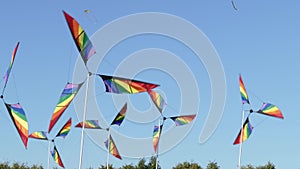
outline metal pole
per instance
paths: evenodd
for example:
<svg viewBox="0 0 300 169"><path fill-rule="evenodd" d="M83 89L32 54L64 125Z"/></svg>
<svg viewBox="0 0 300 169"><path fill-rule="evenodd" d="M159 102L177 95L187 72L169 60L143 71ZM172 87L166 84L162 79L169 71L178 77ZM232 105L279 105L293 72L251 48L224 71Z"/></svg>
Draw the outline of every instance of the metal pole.
<svg viewBox="0 0 300 169"><path fill-rule="evenodd" d="M110 147L110 128L108 128L108 135L107 139L108 137L107 144L108 144L107 149L108 149L107 154L107 160L106 165L107 163L107 169L109 169L109 161Z"/></svg>
<svg viewBox="0 0 300 169"><path fill-rule="evenodd" d="M50 156L51 152L50 151L51 142L52 141L48 140L49 144L48 142L48 158L47 169L50 169Z"/></svg>
<svg viewBox="0 0 300 169"><path fill-rule="evenodd" d="M242 151L242 147L243 141L242 143L243 135L243 129L244 115L245 113L243 108L242 114L242 118L241 127L242 125L241 130L240 145L239 154L238 169L241 169L241 161Z"/></svg>
<svg viewBox="0 0 300 169"><path fill-rule="evenodd" d="M84 123L86 119L87 102L88 96L89 80L89 74L88 72L87 79L86 87L85 100L84 107L83 118L83 122L81 136L81 142L80 153L79 168L80 169L82 168L82 159L83 153L84 137L84 130L85 126Z"/></svg>
<svg viewBox="0 0 300 169"><path fill-rule="evenodd" d="M158 156L159 152L158 154L159 146L159 142L161 133L160 132L161 132L160 129L160 118L159 121L159 127L158 131L159 131L159 136L157 148L156 161L156 169L158 169Z"/></svg>

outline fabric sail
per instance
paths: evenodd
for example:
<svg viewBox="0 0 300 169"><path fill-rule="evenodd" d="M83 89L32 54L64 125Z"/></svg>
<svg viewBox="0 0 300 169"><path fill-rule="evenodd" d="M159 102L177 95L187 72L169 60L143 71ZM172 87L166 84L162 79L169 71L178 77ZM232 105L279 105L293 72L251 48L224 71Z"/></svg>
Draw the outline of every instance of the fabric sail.
<svg viewBox="0 0 300 169"><path fill-rule="evenodd" d="M240 91L242 102L244 104L250 104L247 92L246 93L246 89L243 82L241 74L239 77L239 81Z"/></svg>
<svg viewBox="0 0 300 169"><path fill-rule="evenodd" d="M81 87L83 83L77 84L73 84L68 82L63 91L58 102L54 111L51 119L50 122L48 132L49 134L52 129L53 127L64 112L68 107L78 92Z"/></svg>
<svg viewBox="0 0 300 169"><path fill-rule="evenodd" d="M23 143L25 147L26 148L27 148L28 136L28 122L26 116L26 115L23 109L19 103L15 104L9 104L5 103L5 105L12 120L18 132Z"/></svg>
<svg viewBox="0 0 300 169"><path fill-rule="evenodd" d="M83 122L78 123L75 127L80 128L84 127L83 126L83 124L85 128L92 129L102 129L99 124L98 120L86 120Z"/></svg>
<svg viewBox="0 0 300 169"><path fill-rule="evenodd" d="M149 94L153 102L159 111L161 114L166 105L166 103L162 96L157 92L153 90L148 90L148 94Z"/></svg>
<svg viewBox="0 0 300 169"><path fill-rule="evenodd" d="M263 103L262 107L256 112L258 113L274 117L283 119L284 118L282 113L278 107L272 104L268 103Z"/></svg>
<svg viewBox="0 0 300 169"><path fill-rule="evenodd" d="M159 86L160 85L145 82L136 80L119 77L113 76L104 75L98 74L102 79L104 83L106 88L106 92L108 92L118 94L134 94L148 91Z"/></svg>
<svg viewBox="0 0 300 169"><path fill-rule="evenodd" d="M61 158L55 145L54 148L51 152L51 154L54 160L60 167L65 168Z"/></svg>
<svg viewBox="0 0 300 169"><path fill-rule="evenodd" d="M88 59L93 55L95 54L95 51L93 46L88 36L81 26L80 25L74 18L64 11L63 12L69 28L72 35L73 39L82 58L85 64L87 64Z"/></svg>
<svg viewBox="0 0 300 169"><path fill-rule="evenodd" d="M179 126L184 125L190 123L194 119L196 115L194 114L195 115L190 115L178 116L170 117L170 119L171 119L175 122L176 126Z"/></svg>
<svg viewBox="0 0 300 169"><path fill-rule="evenodd" d="M47 136L47 132L43 131L37 131L32 133L27 137L31 138L43 140L48 140Z"/></svg>
<svg viewBox="0 0 300 169"><path fill-rule="evenodd" d="M117 148L111 136L111 135L108 137L110 138L105 141L105 145L109 152L111 154L117 158L119 159L123 159L122 158L119 153Z"/></svg>
<svg viewBox="0 0 300 169"><path fill-rule="evenodd" d="M18 41L13 51L11 61L9 67L6 72L3 78L4 78L4 84L5 82L4 86L4 90L5 89L8 81L9 76L13 66L15 58L19 45L20 41L19 43Z"/></svg>
<svg viewBox="0 0 300 169"><path fill-rule="evenodd" d="M127 108L127 102L122 108L113 121L112 121L111 125L116 125L120 126L122 123L125 117Z"/></svg>
<svg viewBox="0 0 300 169"><path fill-rule="evenodd" d="M157 153L159 141L162 129L162 126L164 125L159 125L161 126L154 126L153 135L153 144L155 153Z"/></svg>
<svg viewBox="0 0 300 169"><path fill-rule="evenodd" d="M70 118L61 129L56 136L56 137L60 137L65 138L68 134L70 131L72 123L72 118Z"/></svg>
<svg viewBox="0 0 300 169"><path fill-rule="evenodd" d="M239 144L243 142L249 138L252 132L253 128L253 127L250 122L249 120L249 116L244 123L243 126L243 127L240 131L233 144L236 145L234 144Z"/></svg>

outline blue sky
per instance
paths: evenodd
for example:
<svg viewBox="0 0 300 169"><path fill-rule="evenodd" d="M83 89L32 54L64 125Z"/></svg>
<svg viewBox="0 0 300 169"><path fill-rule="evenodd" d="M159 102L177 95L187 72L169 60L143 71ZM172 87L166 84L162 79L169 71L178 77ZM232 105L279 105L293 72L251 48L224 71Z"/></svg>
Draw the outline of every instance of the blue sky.
<svg viewBox="0 0 300 169"><path fill-rule="evenodd" d="M226 77L227 90L225 107L222 118L214 134L203 144L199 144L199 135L206 119L210 104L210 90L209 78L203 65L190 50L176 40L157 35L145 35L129 38L116 45L107 54L98 71L107 74L113 74L116 66L120 64L127 56L144 49L157 48L172 52L181 58L196 76L201 98L199 112L191 130L181 142L170 150L163 153L159 157L162 168L170 168L180 162L189 161L196 162L205 167L209 161L215 161L223 168L233 168L237 166L239 147L232 144L240 128L241 111L242 107L239 93L238 78L240 72L243 76L245 85L254 108L260 108L261 100L278 105L286 118L283 120L257 115L250 116L255 130L243 146L242 164L260 165L271 161L279 168L300 168L298 157L300 153L298 131L297 95L299 91L298 61L300 35L298 31L300 27L297 21L299 14L299 2L294 0L286 1L236 1L237 11L232 8L230 1L194 1L186 2L169 0L164 2L158 1L145 2L137 1L116 1L104 2L94 1L74 2L48 1L44 2L36 1L12 1L2 2L0 9L0 16L2 35L0 54L1 61L0 72L5 72L8 66L13 49L18 41L20 41L19 49L6 92L6 100L11 103L20 102L25 109L29 123L29 131L46 130L59 95L67 81L72 81L73 73L78 55L78 53L62 13L63 9L75 17L90 36L94 34L105 25L121 17L142 12L159 12L171 14L187 20L203 32L215 47L223 64ZM46 167L47 163L47 142L30 140L26 151L3 105L0 109L2 114L0 122L3 133L1 145L0 161L23 162L30 164L40 164ZM166 110L170 115L184 112L177 112L180 95L176 81L163 72L152 70L140 72L137 78L162 84L159 90L165 94L169 104ZM80 136L80 130L72 128L70 135L65 140L57 139L57 146L65 164L66 168L78 168ZM86 136L83 163L84 168L105 165L106 157L106 152ZM144 127L137 130L134 122L125 119L123 128L114 127L115 131L136 138L151 137L152 133L142 132L147 130L151 132L154 122L142 125ZM112 105L112 97L104 93L104 86L98 81L97 98L100 105L104 112L114 112L102 115L110 123L119 108ZM130 96L133 105L140 110L147 110L151 103L146 95ZM74 125L78 120L73 103L58 122L60 127L69 117L73 117ZM136 164L139 159L125 158L121 161L110 156L110 162L118 167L128 163ZM171 128L173 123L167 122L166 129ZM88 16L83 11L88 8L91 12ZM55 166L51 158L51 166Z"/></svg>

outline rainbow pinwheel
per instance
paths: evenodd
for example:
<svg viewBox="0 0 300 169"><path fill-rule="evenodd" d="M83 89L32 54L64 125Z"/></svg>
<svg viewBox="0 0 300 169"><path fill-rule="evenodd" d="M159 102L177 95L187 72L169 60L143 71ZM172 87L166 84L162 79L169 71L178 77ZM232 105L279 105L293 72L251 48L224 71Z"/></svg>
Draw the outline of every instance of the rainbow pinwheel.
<svg viewBox="0 0 300 169"><path fill-rule="evenodd" d="M33 139L44 140L48 141L49 145L48 149L49 149L51 155L56 163L63 168L64 168L64 166L62 162L61 158L56 147L55 142L56 138L60 138L64 138L64 140L69 133L71 129L72 123L72 118L69 118L69 119L58 132L55 137L55 138L51 139L49 139L47 135L48 133L45 131L38 131L31 133L28 137ZM53 145L53 149L51 152L50 150L51 142ZM49 159L49 156L48 157ZM48 167L49 169L49 166Z"/></svg>
<svg viewBox="0 0 300 169"><path fill-rule="evenodd" d="M238 168L240 169L241 165L242 145L243 142L247 140L250 136L253 130L253 127L251 123L250 122L250 115L254 114L255 113L282 119L284 118L282 113L278 107L277 106L270 103L263 103L260 109L255 111L251 108L250 109L247 117L245 121L244 120L245 113L244 106L246 104L250 106L248 107L252 107L249 100L249 96L248 96L241 74L239 77L239 86L241 98L243 106L242 117L242 126L233 144L236 145L236 144L240 144L239 158L238 164Z"/></svg>
<svg viewBox="0 0 300 169"><path fill-rule="evenodd" d="M262 114L265 115L273 117L282 119L284 118L282 113L278 107L277 106L270 103L263 103L260 109L255 111L251 109L249 111L248 117L247 117L245 122L243 122L243 126L237 137L234 142L234 144L239 144L247 140L249 137L251 133L253 128L251 124L250 123L250 115L254 113ZM251 107L248 95L243 81L241 75L239 77L239 85L242 103L243 105L246 104L250 105ZM236 140L239 139L241 140Z"/></svg>
<svg viewBox="0 0 300 169"><path fill-rule="evenodd" d="M110 130L113 125L115 125L120 126L122 123L124 121L127 109L127 103L124 104L124 105L115 117L107 128L102 128L99 124L97 120L86 120L77 124L75 127L80 128L94 129L98 129L103 130L108 132L108 137L106 141L104 142L109 154L107 155L111 154L117 158L119 159L123 159L118 151L117 147L114 142L110 134ZM107 156L107 164L108 166L108 162L109 156Z"/></svg>

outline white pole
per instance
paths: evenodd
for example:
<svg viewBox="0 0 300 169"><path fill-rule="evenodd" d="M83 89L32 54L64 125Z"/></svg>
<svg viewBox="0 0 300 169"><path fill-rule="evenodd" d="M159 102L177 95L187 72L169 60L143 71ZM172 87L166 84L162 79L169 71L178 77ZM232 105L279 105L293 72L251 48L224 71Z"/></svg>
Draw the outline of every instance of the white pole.
<svg viewBox="0 0 300 169"><path fill-rule="evenodd" d="M242 143L243 135L243 131L242 133L243 129L244 115L245 113L243 108L242 114L242 118L241 127L242 125L241 130L240 145L239 154L238 169L241 169L241 161L242 151L242 147L243 141Z"/></svg>
<svg viewBox="0 0 300 169"><path fill-rule="evenodd" d="M48 158L47 169L50 169L50 156L51 152L50 151L51 142L52 141L48 140L49 144L48 142Z"/></svg>
<svg viewBox="0 0 300 169"><path fill-rule="evenodd" d="M83 122L81 136L81 142L80 153L79 168L80 169L82 168L82 157L83 153L84 137L84 130L85 126L84 123L86 119L87 102L88 96L89 80L89 74L88 72L87 79L86 87L85 100L84 107L83 118Z"/></svg>
<svg viewBox="0 0 300 169"><path fill-rule="evenodd" d="M107 144L108 144L107 149L108 149L107 154L107 169L109 169L109 161L110 147L110 128L108 128L108 135L107 139L108 137Z"/></svg>
<svg viewBox="0 0 300 169"><path fill-rule="evenodd" d="M161 132L160 129L160 118L159 120L159 129L158 127L159 136L157 148L156 161L156 169L158 169L158 157L159 143L161 133L159 132Z"/></svg>

